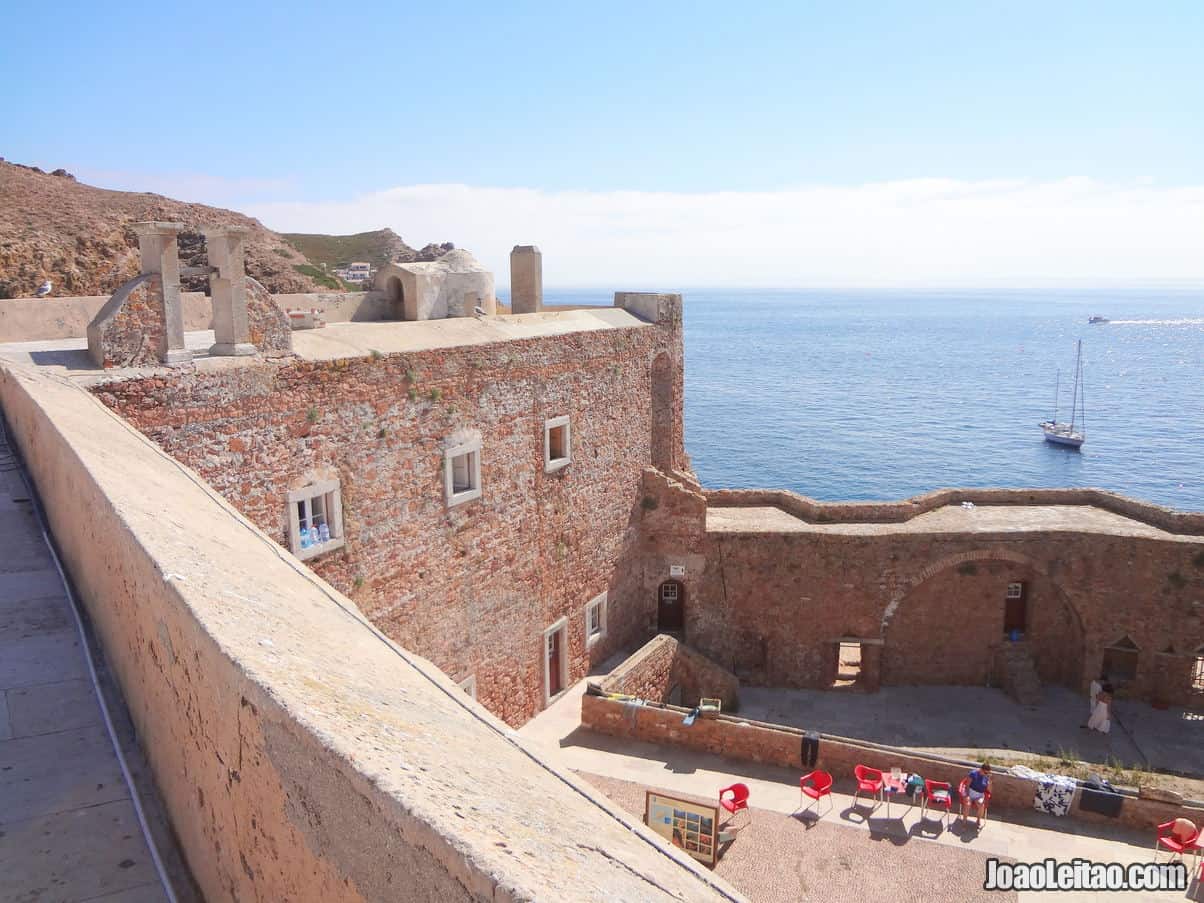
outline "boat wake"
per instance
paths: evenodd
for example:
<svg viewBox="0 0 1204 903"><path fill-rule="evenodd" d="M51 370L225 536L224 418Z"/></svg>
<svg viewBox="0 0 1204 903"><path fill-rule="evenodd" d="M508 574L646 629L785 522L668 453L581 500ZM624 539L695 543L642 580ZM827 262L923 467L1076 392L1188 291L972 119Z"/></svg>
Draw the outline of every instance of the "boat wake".
<svg viewBox="0 0 1204 903"><path fill-rule="evenodd" d="M1204 318L1178 318L1174 319L1115 319L1104 321L1109 325L1143 325L1166 326L1204 325Z"/></svg>

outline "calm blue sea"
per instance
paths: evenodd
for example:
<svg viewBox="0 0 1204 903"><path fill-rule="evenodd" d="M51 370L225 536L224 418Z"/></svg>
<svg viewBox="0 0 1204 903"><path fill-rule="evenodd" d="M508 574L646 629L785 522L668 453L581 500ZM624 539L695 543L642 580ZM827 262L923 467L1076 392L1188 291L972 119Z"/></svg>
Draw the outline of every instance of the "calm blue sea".
<svg viewBox="0 0 1204 903"><path fill-rule="evenodd" d="M897 499L941 487L1102 487L1184 510L1204 510L1204 290L1057 291L693 291L685 293L685 443L698 476L708 487L785 487L822 500ZM1068 417L1075 339L1083 338L1087 441L1078 453L1046 444L1037 423L1053 415L1056 373L1062 368L1062 418ZM585 292L547 292L547 303L611 303L608 294ZM1093 313L1111 318L1108 324L1087 325Z"/></svg>

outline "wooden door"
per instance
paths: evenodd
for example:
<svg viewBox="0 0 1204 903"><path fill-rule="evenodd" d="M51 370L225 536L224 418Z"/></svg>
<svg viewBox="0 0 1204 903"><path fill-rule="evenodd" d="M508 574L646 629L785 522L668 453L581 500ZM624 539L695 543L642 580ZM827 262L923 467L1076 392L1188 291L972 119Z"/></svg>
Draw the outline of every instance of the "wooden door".
<svg viewBox="0 0 1204 903"><path fill-rule="evenodd" d="M1027 624L1027 616L1026 583L1012 583L1008 585L1005 601L1004 632L1010 634L1014 629L1024 634Z"/></svg>
<svg viewBox="0 0 1204 903"><path fill-rule="evenodd" d="M549 699L557 695L562 690L561 671L561 659L563 652L561 646L562 630L555 630L547 635L546 644L548 688L548 695Z"/></svg>
<svg viewBox="0 0 1204 903"><path fill-rule="evenodd" d="M683 583L676 580L668 580L661 584L658 591L658 631L681 631L684 626L684 610L685 596Z"/></svg>

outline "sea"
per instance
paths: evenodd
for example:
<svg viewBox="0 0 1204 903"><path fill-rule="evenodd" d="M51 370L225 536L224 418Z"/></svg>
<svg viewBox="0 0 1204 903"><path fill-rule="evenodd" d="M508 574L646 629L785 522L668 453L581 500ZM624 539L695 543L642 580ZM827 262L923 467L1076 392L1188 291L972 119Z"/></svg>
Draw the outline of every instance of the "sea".
<svg viewBox="0 0 1204 903"><path fill-rule="evenodd" d="M686 450L703 485L715 488L785 488L819 500L895 500L943 487L1099 487L1181 510L1204 511L1204 287L1178 289L929 291L907 290L686 290L684 309ZM1082 412L1075 417L1088 437L1079 451L1046 444L1038 422L1056 416L1070 419L1076 344L1083 340ZM546 304L611 304L610 293L583 291L545 292ZM1109 322L1088 324L1094 314Z"/></svg>

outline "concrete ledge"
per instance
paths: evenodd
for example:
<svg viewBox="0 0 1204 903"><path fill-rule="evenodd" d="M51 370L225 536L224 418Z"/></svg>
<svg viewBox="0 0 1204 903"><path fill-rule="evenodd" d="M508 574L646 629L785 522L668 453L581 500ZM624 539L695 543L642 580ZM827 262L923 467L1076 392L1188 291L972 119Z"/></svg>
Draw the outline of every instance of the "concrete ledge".
<svg viewBox="0 0 1204 903"><path fill-rule="evenodd" d="M915 517L943 507L967 501L980 506L1093 506L1178 535L1204 535L1204 514L1177 511L1108 491L1090 488L1076 489L942 489L896 502L821 502L787 490L704 490L708 505L714 508L775 507L811 524L904 523Z"/></svg>
<svg viewBox="0 0 1204 903"><path fill-rule="evenodd" d="M189 864L207 899L438 900L739 900L741 896L625 816L585 785L547 765L431 664L390 643L353 605L242 517L197 477L78 387L29 368L0 364L0 401L43 500L58 545L114 668Z"/></svg>

